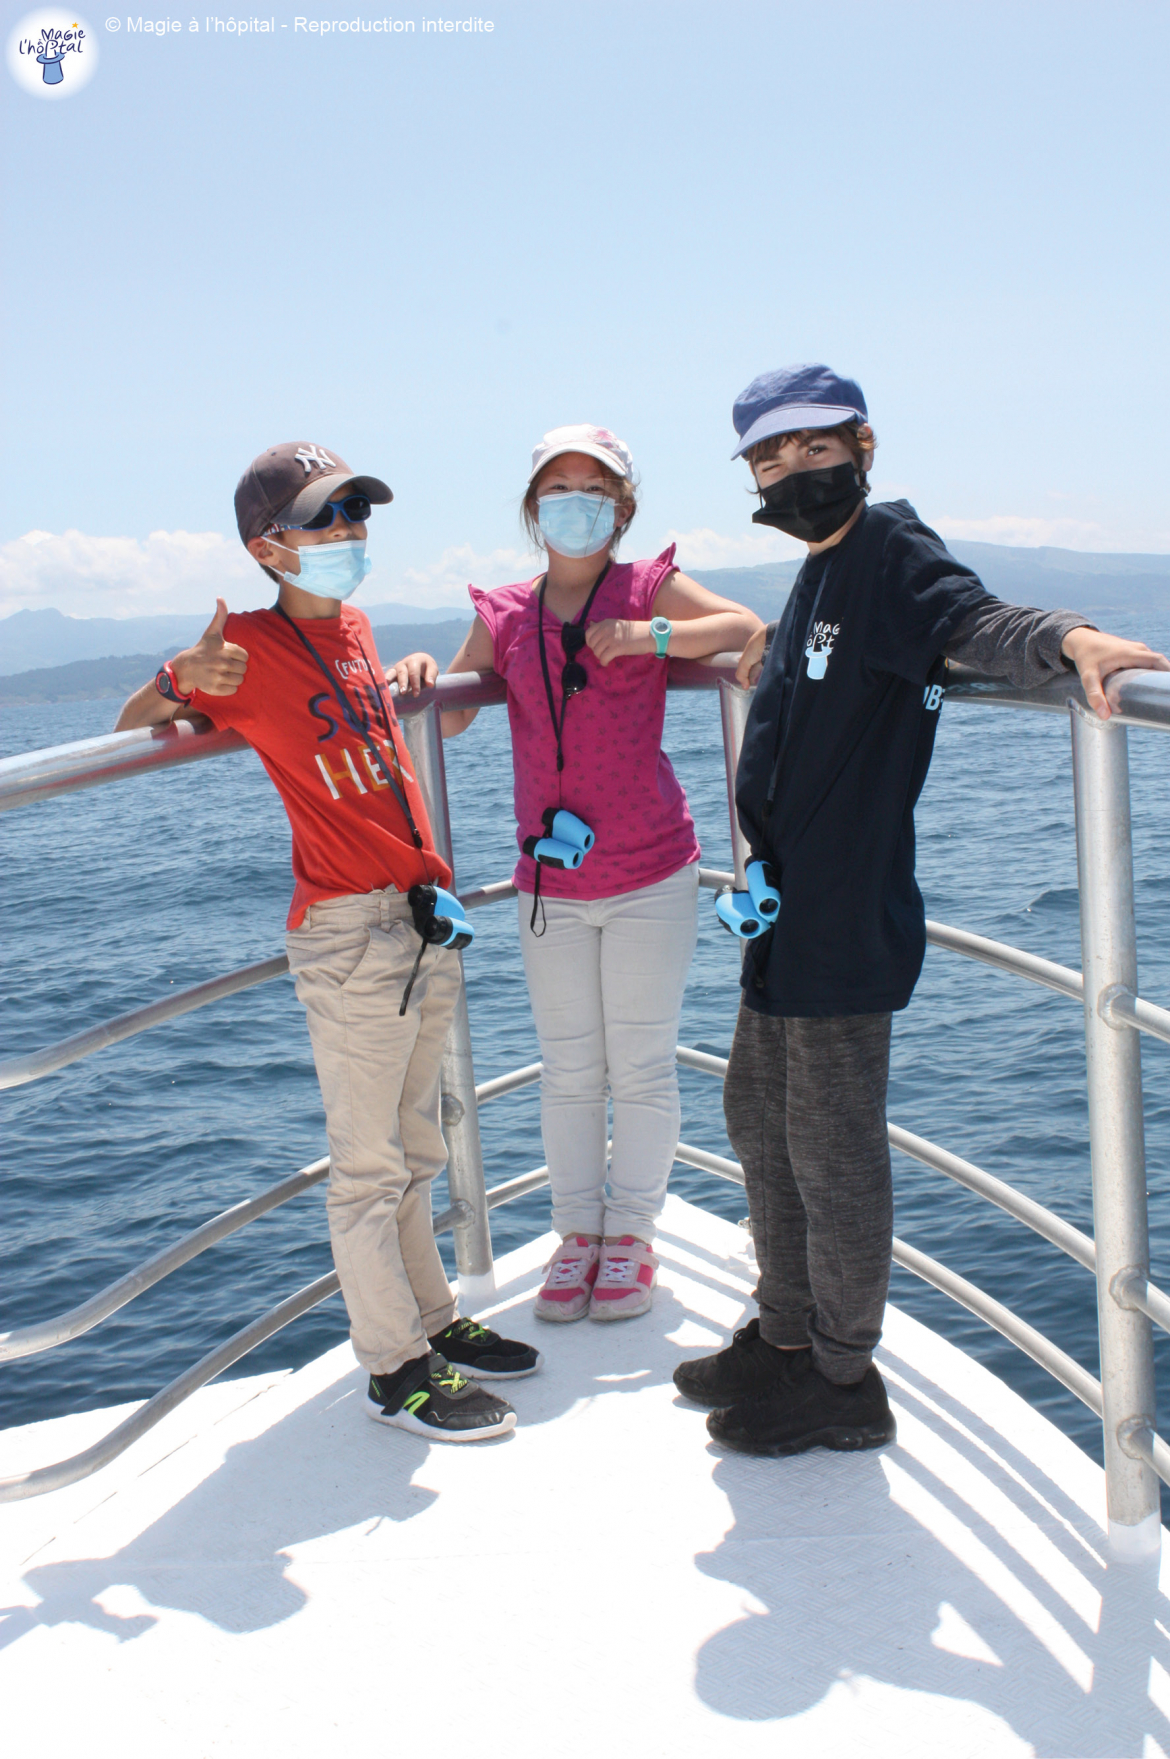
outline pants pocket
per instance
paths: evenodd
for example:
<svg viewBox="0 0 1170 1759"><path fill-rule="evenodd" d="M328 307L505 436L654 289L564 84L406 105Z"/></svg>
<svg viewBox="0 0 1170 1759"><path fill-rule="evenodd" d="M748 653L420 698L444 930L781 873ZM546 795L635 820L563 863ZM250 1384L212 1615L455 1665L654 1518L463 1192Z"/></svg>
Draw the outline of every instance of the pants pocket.
<svg viewBox="0 0 1170 1759"><path fill-rule="evenodd" d="M352 980L369 956L374 938L374 931L367 927L355 929L347 933L324 936L311 930L290 932L285 939L291 972L297 981L299 994L302 979L311 984L323 982L342 990Z"/></svg>

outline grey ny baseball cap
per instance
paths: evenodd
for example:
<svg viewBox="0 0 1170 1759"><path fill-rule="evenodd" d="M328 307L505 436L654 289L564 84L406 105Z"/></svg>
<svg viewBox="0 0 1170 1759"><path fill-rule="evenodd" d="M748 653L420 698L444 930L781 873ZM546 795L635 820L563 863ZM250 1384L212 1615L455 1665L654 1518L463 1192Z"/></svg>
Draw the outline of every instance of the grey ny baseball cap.
<svg viewBox="0 0 1170 1759"><path fill-rule="evenodd" d="M240 479L235 492L235 508L239 533L243 542L264 535L274 524L299 525L312 518L343 486L364 495L374 504L386 504L394 498L387 484L372 476L355 474L340 456L318 445L305 442L290 442L273 446L253 460Z"/></svg>

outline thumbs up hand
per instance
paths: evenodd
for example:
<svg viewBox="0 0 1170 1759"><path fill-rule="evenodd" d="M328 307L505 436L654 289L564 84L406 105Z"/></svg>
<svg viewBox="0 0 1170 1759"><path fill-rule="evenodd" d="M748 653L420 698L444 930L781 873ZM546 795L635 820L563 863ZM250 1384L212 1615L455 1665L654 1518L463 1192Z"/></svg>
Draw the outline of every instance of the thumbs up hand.
<svg viewBox="0 0 1170 1759"><path fill-rule="evenodd" d="M217 597L215 614L198 642L191 648L176 656L172 664L175 678L183 695L189 695L195 688L214 696L229 696L235 694L244 678L248 660L246 649L224 640L223 630L229 613L224 599Z"/></svg>

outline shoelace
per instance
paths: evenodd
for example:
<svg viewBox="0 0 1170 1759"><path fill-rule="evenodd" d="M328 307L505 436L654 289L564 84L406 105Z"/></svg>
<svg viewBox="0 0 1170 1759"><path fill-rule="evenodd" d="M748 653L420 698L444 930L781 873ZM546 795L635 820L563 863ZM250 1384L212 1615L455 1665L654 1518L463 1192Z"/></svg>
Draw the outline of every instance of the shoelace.
<svg viewBox="0 0 1170 1759"><path fill-rule="evenodd" d="M470 1383L453 1366L449 1365L443 1370L435 1371L430 1377L433 1383L445 1392L457 1394Z"/></svg>
<svg viewBox="0 0 1170 1759"><path fill-rule="evenodd" d="M488 1341L490 1334L488 1329L479 1323L468 1320L459 1320L452 1329L456 1336L469 1343L476 1344Z"/></svg>
<svg viewBox="0 0 1170 1759"><path fill-rule="evenodd" d="M586 1255L580 1254L572 1257L560 1258L552 1265L546 1280L546 1286L559 1288L580 1283L585 1279Z"/></svg>
<svg viewBox="0 0 1170 1759"><path fill-rule="evenodd" d="M639 1268L639 1260L629 1257L618 1258L611 1256L607 1256L598 1277L598 1284L603 1287L619 1287L633 1282Z"/></svg>

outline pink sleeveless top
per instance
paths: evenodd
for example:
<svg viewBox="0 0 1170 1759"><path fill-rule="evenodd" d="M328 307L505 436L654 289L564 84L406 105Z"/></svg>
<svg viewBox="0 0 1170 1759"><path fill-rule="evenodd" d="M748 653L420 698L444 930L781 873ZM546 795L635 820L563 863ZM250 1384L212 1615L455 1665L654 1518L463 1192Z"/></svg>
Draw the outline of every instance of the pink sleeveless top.
<svg viewBox="0 0 1170 1759"><path fill-rule="evenodd" d="M588 687L568 702L563 734L564 770L558 778L555 740L540 660L537 622L539 601L530 581L485 591L469 586L470 597L492 637L494 670L506 681L513 751L518 844L531 834L543 835L542 812L548 806L564 806L592 827L597 841L577 871L542 867L541 888L543 895L585 900L614 896L659 882L699 857L700 851L685 795L662 748L667 664L654 656L622 656L603 668L587 645L578 656L588 675ZM612 565L592 605L588 622L619 618L646 622L659 586L675 567L673 545L655 560ZM558 619L544 609L546 651L558 717L562 708L561 673L565 663ZM513 878L519 891L533 892L536 863L522 854Z"/></svg>

